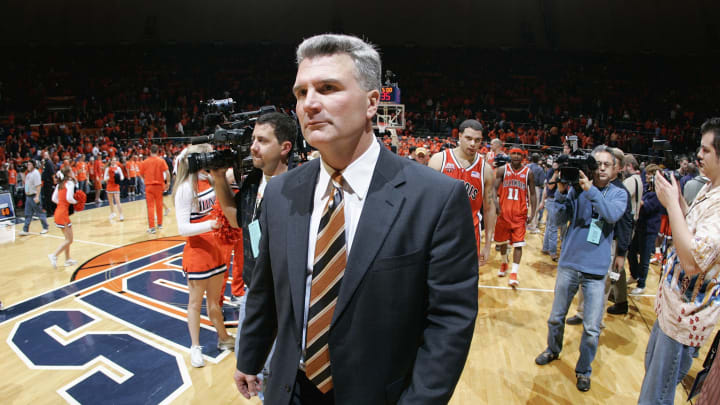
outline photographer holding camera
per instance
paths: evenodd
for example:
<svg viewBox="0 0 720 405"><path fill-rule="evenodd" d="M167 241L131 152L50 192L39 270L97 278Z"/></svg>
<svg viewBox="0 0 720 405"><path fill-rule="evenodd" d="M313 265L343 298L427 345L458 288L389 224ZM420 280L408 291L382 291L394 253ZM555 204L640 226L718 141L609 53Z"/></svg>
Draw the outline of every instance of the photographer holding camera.
<svg viewBox="0 0 720 405"><path fill-rule="evenodd" d="M570 222L563 244L559 261L552 309L548 322L547 348L535 360L536 364L545 365L558 358L562 349L565 318L572 300L580 287L584 293L584 307L583 333L580 345L580 355L575 369L578 391L588 391L590 387L591 364L596 354L604 305L605 278L611 263L611 246L613 242L614 225L624 214L628 201L627 192L609 182L617 160L608 147L597 147L593 156L581 156L573 159L584 162L583 169L576 169L578 180L566 184L562 182L557 183L556 201L558 205L557 222ZM565 174L572 171L561 169L561 180L568 180ZM593 180L589 180L586 170Z"/></svg>
<svg viewBox="0 0 720 405"><path fill-rule="evenodd" d="M711 118L701 126L701 148L697 157L702 174L709 179L689 208L678 187L678 180L673 176L668 180L658 170L654 178L655 193L661 204L666 208L674 236L674 248L668 252L667 264L663 268L655 306L657 317L648 342L645 361L645 373L638 403L642 405L673 404L675 395L675 388L691 367L693 353L711 338L711 334L720 317L720 285L718 279L720 272L720 194L717 187L720 183L720 118Z"/></svg>

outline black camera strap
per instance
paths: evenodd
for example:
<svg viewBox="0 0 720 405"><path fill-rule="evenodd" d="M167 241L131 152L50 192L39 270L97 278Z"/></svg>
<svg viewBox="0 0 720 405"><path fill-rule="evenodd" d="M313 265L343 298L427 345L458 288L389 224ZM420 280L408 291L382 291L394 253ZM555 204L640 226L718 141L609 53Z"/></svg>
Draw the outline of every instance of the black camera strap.
<svg viewBox="0 0 720 405"><path fill-rule="evenodd" d="M262 210L262 205L261 207L263 197L261 197L256 199L256 201L255 206L253 210L252 221L254 221L258 219L258 218L261 214Z"/></svg>
<svg viewBox="0 0 720 405"><path fill-rule="evenodd" d="M603 196L603 199L605 199L605 197L608 191L611 184L612 183L608 183L605 187L603 191L601 192ZM599 218L599 214L600 213L596 212L595 207L591 205L592 207L592 213L591 217L594 218L596 218L596 214L598 219Z"/></svg>

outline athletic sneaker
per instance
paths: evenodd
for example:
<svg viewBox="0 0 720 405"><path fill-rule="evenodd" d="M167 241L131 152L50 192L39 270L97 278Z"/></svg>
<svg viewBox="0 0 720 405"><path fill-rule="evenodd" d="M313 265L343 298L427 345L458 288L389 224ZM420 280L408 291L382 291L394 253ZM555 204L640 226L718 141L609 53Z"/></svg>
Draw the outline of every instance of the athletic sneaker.
<svg viewBox="0 0 720 405"><path fill-rule="evenodd" d="M124 221L124 216L122 215L119 216L119 221Z"/></svg>
<svg viewBox="0 0 720 405"><path fill-rule="evenodd" d="M156 232L156 230L153 226L152 228L148 228L147 233L151 234L155 234Z"/></svg>
<svg viewBox="0 0 720 405"><path fill-rule="evenodd" d="M508 264L507 263L503 263L502 262L501 267L498 273L498 277L504 277L506 274L508 268Z"/></svg>
<svg viewBox="0 0 720 405"><path fill-rule="evenodd" d="M217 348L222 351L223 350L234 350L235 338L235 336L231 334L228 334L229 338L223 341L219 340L218 341Z"/></svg>
<svg viewBox="0 0 720 405"><path fill-rule="evenodd" d="M242 302L242 296L234 296L234 295L230 297L230 299L226 302L228 306L234 307L239 307Z"/></svg>
<svg viewBox="0 0 720 405"><path fill-rule="evenodd" d="M116 215L115 213L111 213L109 216L109 220L110 220L114 219Z"/></svg>
<svg viewBox="0 0 720 405"><path fill-rule="evenodd" d="M31 234L27 231L21 231L17 233L19 234L17 235L22 236L26 236Z"/></svg>
<svg viewBox="0 0 720 405"><path fill-rule="evenodd" d="M656 252L650 260L650 263L660 263L663 261L663 257L662 253L660 253Z"/></svg>
<svg viewBox="0 0 720 405"><path fill-rule="evenodd" d="M75 260L73 259L69 259L65 261L64 265L65 267L69 267L77 265L78 262Z"/></svg>
<svg viewBox="0 0 720 405"><path fill-rule="evenodd" d="M40 231L40 234L46 234L48 233L48 229L44 229Z"/></svg>
<svg viewBox="0 0 720 405"><path fill-rule="evenodd" d="M639 295L643 293L645 289L646 288L637 287L633 289L630 294L633 295Z"/></svg>
<svg viewBox="0 0 720 405"><path fill-rule="evenodd" d="M53 267L53 268L57 268L57 258L55 255L51 254L49 254L48 257Z"/></svg>
<svg viewBox="0 0 720 405"><path fill-rule="evenodd" d="M509 280L508 282L509 286L513 287L514 288L518 286L519 284L519 282L517 278L517 273L511 273L509 276Z"/></svg>
<svg viewBox="0 0 720 405"><path fill-rule="evenodd" d="M205 365L205 363L202 352L202 346L191 346L190 353L191 364L192 366L197 368L206 366Z"/></svg>
<svg viewBox="0 0 720 405"><path fill-rule="evenodd" d="M157 229L160 230L164 229L163 228L163 226L162 225L158 225Z"/></svg>
<svg viewBox="0 0 720 405"><path fill-rule="evenodd" d="M165 208L164 211L164 216L167 216L169 214L170 210L169 208Z"/></svg>

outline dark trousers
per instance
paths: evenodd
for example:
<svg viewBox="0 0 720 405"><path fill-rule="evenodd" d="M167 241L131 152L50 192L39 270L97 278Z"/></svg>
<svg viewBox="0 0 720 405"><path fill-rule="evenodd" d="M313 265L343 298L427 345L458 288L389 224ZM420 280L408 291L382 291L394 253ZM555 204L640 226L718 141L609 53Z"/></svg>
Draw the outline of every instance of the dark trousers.
<svg viewBox="0 0 720 405"><path fill-rule="evenodd" d="M334 390L330 390L328 393L324 394L315 387L308 379L304 371L298 370L293 390L290 405L334 405Z"/></svg>
<svg viewBox="0 0 720 405"><path fill-rule="evenodd" d="M638 280L637 286L640 288L645 288L649 265L650 258L654 249L654 245L657 234L648 234L644 232L638 232L636 231L628 251L627 259L629 266L631 275Z"/></svg>
<svg viewBox="0 0 720 405"><path fill-rule="evenodd" d="M48 184L43 183L41 190L41 201L43 209L45 209L47 216L53 216L56 205L52 200L52 195L54 190L54 186L52 183Z"/></svg>

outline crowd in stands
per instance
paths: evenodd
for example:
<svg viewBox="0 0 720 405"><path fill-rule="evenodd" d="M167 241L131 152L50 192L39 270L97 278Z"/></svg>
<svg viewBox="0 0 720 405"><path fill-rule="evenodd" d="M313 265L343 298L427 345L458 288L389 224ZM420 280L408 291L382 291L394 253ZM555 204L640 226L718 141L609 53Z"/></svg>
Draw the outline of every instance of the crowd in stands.
<svg viewBox="0 0 720 405"><path fill-rule="evenodd" d="M578 136L580 147L588 149L603 143L639 155L653 154L652 139L669 139L674 153L693 153L698 143L697 126L707 115L720 115L713 103L703 103L720 84L713 80L704 80L709 73L678 58L642 55L574 54L519 51L385 47L385 69L392 69L402 90L406 127L397 131L396 152L408 156L413 148L424 147L432 155L448 145L454 146L460 121L471 117L479 120L485 128L486 142L499 137L503 142L559 148L571 136ZM265 104L289 113L295 106L290 89L295 68L290 57L293 49L282 44L235 47L191 46L39 49L17 50L17 57L0 66L3 82L0 88L0 163L12 162L17 169L30 158L39 158L47 150L55 164L64 159L76 160L79 155L127 159L147 155L150 143L162 144L164 155L172 157L185 145L187 136L197 135L203 128L202 99L233 97L237 110L254 110Z"/></svg>
<svg viewBox="0 0 720 405"><path fill-rule="evenodd" d="M501 138L526 137L528 142L560 146L560 136L571 134L579 136L586 147L602 144L615 145L636 153L644 153L653 137L668 139L682 152L694 149L687 146L704 117L717 115L717 107L705 102L720 86L706 69L679 58L642 55L578 54L431 48L384 47L385 68L396 72L406 108L407 127L400 136L453 135L462 119L477 118ZM295 105L290 89L295 68L290 57L293 48L283 45L219 47L198 46L78 48L17 50L17 56L0 66L3 82L0 92L1 139L9 136L18 126L54 122L80 122L82 128L103 127L112 121L130 123L120 126L125 138L170 136L201 128L201 100L233 97L239 110L252 110L264 105L274 105L289 112ZM48 143L57 143L54 136Z"/></svg>

